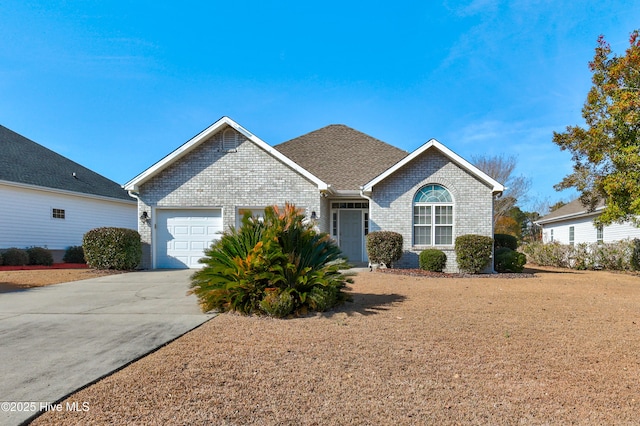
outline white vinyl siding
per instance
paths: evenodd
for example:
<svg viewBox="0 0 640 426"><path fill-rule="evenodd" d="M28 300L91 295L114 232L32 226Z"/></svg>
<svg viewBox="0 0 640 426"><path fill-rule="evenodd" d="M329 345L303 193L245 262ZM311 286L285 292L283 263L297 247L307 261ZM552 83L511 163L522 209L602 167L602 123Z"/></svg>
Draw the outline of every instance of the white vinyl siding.
<svg viewBox="0 0 640 426"><path fill-rule="evenodd" d="M556 241L563 244L570 244L570 227L574 227L574 244L587 243L594 243L598 242L598 231L593 222L594 216L591 216L562 222L545 224L543 230L543 241L546 242ZM607 243L621 240L629 238L640 238L640 228L634 227L631 223L617 224L615 223L603 228L602 242Z"/></svg>
<svg viewBox="0 0 640 426"><path fill-rule="evenodd" d="M8 185L0 184L0 248L39 246L54 250L61 250L73 245L81 245L83 235L91 229L108 226L137 229L137 210L135 201L129 202L111 201L82 196ZM64 210L64 219L53 217L56 209L59 216Z"/></svg>

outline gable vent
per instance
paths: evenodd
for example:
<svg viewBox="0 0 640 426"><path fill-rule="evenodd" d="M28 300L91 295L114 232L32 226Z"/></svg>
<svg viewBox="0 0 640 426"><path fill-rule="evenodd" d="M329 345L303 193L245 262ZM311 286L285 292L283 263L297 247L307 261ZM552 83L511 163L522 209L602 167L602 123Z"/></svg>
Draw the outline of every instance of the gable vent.
<svg viewBox="0 0 640 426"><path fill-rule="evenodd" d="M225 151L234 151L237 149L238 141L238 134L232 129L227 129L223 132L222 145L222 149Z"/></svg>

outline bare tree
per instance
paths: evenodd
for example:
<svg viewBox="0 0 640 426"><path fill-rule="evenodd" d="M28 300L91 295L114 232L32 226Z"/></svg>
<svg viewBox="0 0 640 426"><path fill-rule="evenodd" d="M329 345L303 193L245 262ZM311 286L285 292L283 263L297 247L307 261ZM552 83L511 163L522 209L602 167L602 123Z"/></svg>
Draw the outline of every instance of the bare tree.
<svg viewBox="0 0 640 426"><path fill-rule="evenodd" d="M508 215L509 211L518 203L524 201L531 186L531 180L522 175L514 177L513 173L516 167L517 161L516 156L506 156L502 154L495 156L476 156L472 157L473 163L481 170L492 178L505 186L505 190L502 196L494 199L494 226L500 218Z"/></svg>

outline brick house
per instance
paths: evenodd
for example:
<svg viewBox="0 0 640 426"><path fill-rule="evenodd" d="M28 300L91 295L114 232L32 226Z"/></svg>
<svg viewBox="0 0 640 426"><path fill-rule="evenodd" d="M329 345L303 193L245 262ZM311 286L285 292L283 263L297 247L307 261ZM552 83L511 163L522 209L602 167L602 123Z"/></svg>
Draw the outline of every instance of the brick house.
<svg viewBox="0 0 640 426"><path fill-rule="evenodd" d="M493 235L493 198L504 190L503 186L435 140L430 140L411 154L343 125L331 125L272 147L229 118L223 117L125 185L126 190L138 199L139 230L144 243L143 268L173 268L198 267L202 252L229 226L238 226L245 211L260 215L266 206L290 202L303 209L308 217L315 220L320 230L331 234L352 263L367 262L365 235L370 231L385 230L401 233L404 239L404 254L398 265L404 267L417 267L419 252L426 248L439 248L447 254L447 271L458 271L453 248L456 236L467 234Z"/></svg>

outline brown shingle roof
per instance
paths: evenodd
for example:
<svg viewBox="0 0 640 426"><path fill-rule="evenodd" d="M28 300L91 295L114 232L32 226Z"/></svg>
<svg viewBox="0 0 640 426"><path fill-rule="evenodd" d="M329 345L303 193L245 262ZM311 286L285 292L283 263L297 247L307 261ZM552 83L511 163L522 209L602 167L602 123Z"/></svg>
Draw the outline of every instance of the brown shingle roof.
<svg viewBox="0 0 640 426"><path fill-rule="evenodd" d="M579 198L577 198L569 203L551 212L545 216L541 218L538 222L544 223L550 221L560 220L563 218L568 218L583 215L588 213L588 207L584 206ZM598 211L604 206L604 202L600 201L596 206L596 211Z"/></svg>
<svg viewBox="0 0 640 426"><path fill-rule="evenodd" d="M363 185L382 173L406 156L407 152L344 125L334 124L319 129L275 146L277 150L337 190L357 190Z"/></svg>

